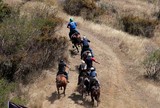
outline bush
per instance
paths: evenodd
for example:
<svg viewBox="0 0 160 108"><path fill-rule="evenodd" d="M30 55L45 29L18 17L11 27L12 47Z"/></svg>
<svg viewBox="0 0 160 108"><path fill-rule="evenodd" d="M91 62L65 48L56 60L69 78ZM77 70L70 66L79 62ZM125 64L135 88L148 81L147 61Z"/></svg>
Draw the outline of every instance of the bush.
<svg viewBox="0 0 160 108"><path fill-rule="evenodd" d="M150 37L154 36L154 30L156 26L157 24L158 26L158 21L154 20L145 19L138 17L134 17L136 16L128 15L130 16L126 16L121 19L122 23L124 27L124 31L134 35L141 35L146 37Z"/></svg>
<svg viewBox="0 0 160 108"><path fill-rule="evenodd" d="M158 80L160 80L160 49L158 50L157 50L151 54L150 53L149 57L147 57L144 63L145 69L146 69L147 77L152 78Z"/></svg>
<svg viewBox="0 0 160 108"><path fill-rule="evenodd" d="M68 47L68 42L66 38L59 36L55 36L56 29L58 26L62 26L62 24L63 20L54 16L43 17L43 16L35 18L34 18L30 20L25 19L25 17L18 17L20 13L15 13L10 16L10 17L5 19L0 25L0 48L1 46L0 53L0 77L6 78L7 79L11 81L17 79L22 80L25 82L31 79L32 78L26 77L31 74L36 73L36 71L46 68L52 65L53 66L55 62L61 58L67 59L65 52ZM40 73L36 74L40 76Z"/></svg>
<svg viewBox="0 0 160 108"><path fill-rule="evenodd" d="M79 16L80 15L84 18L88 20L92 20L96 17L103 14L104 12L104 10L96 5L96 0L65 0L64 5L65 3L64 8L64 9L68 14L73 15Z"/></svg>
<svg viewBox="0 0 160 108"><path fill-rule="evenodd" d="M2 22L4 20L2 19L10 15L11 13L11 8L6 4L4 4L2 0L0 0L0 22Z"/></svg>
<svg viewBox="0 0 160 108"><path fill-rule="evenodd" d="M17 96L13 96L12 94L12 99L8 98L11 97L9 95L15 91L17 92L19 91L15 88L17 88L17 84L13 82L12 83L7 81L8 80L0 79L0 107L3 108L8 108L7 105L8 100L9 100L16 103L17 104L21 104L21 105L26 103L26 100L21 99L21 97Z"/></svg>

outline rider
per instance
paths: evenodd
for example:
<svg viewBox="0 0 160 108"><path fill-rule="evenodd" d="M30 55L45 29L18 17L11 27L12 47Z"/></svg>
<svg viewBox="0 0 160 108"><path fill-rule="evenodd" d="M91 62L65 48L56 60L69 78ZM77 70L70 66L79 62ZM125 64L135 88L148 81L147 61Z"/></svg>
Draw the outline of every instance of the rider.
<svg viewBox="0 0 160 108"><path fill-rule="evenodd" d="M81 42L82 44L82 51L83 49L84 48L89 48L89 42L91 41L87 39L86 36L84 36Z"/></svg>
<svg viewBox="0 0 160 108"><path fill-rule="evenodd" d="M91 71L89 75L90 77L91 82L91 86L95 85L96 86L100 86L100 84L97 78L97 73L95 68L93 67L90 68Z"/></svg>
<svg viewBox="0 0 160 108"><path fill-rule="evenodd" d="M68 83L69 83L68 78L68 74L65 70L66 67L69 68L63 60L60 60L60 61L58 65L58 71L57 76L60 74L64 74L66 78Z"/></svg>
<svg viewBox="0 0 160 108"><path fill-rule="evenodd" d="M85 60L86 65L87 63L87 70L90 70L91 67L93 67L93 61L96 63L100 64L100 63L96 61L94 57L93 58L91 53L90 52Z"/></svg>
<svg viewBox="0 0 160 108"><path fill-rule="evenodd" d="M67 28L71 29L70 30L69 34L70 40L72 35L73 34L76 32L79 33L76 28L77 27L77 23L73 21L73 18L70 18L70 22L68 23Z"/></svg>
<svg viewBox="0 0 160 108"><path fill-rule="evenodd" d="M85 35L81 41L82 45L81 56L83 53L84 52L89 49L90 49L89 46L89 42L91 41L87 39ZM91 51L92 51L92 50L91 49Z"/></svg>
<svg viewBox="0 0 160 108"><path fill-rule="evenodd" d="M94 55L92 49L89 47L83 47L81 53L81 59L82 59L83 54L85 51L89 51L92 57L94 57Z"/></svg>
<svg viewBox="0 0 160 108"><path fill-rule="evenodd" d="M80 83L80 77L86 75L86 73L85 73L87 69L87 63L86 65L85 61L82 60L82 62L79 67L79 71L78 82L78 86Z"/></svg>

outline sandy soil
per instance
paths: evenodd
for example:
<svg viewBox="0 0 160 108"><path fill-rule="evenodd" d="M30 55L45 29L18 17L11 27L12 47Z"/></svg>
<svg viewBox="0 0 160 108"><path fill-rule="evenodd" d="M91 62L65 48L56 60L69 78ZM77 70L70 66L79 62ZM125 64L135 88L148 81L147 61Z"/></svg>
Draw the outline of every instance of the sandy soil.
<svg viewBox="0 0 160 108"><path fill-rule="evenodd" d="M87 30L84 26L79 30L81 34L85 34L91 41L90 45L94 52L95 57L101 64L94 64L97 70L98 76L99 81L100 79L101 87L101 96L100 98L101 102L98 108L159 108L160 104L160 94L159 89L157 85L153 85L152 82L147 81L142 77L144 69L140 65L135 63L130 57L130 55L127 55L124 51L126 50L125 43L122 43L125 45L118 45L119 40L110 36L100 35L100 33L97 34L95 31ZM89 96L85 99L82 99L81 95L76 91L78 74L76 69L80 62L80 58L79 54L77 55L70 55L69 62L70 60L69 66L72 68L69 72L69 78L70 82L67 86L66 95L64 97L62 93L59 98L56 90L55 80L56 74L57 69L45 70L41 76L35 83L29 86L29 96L30 100L28 106L32 108L87 108L91 108L91 100ZM67 36L68 32L64 26L59 33ZM66 53L70 53L70 50L74 49L70 46L69 51Z"/></svg>

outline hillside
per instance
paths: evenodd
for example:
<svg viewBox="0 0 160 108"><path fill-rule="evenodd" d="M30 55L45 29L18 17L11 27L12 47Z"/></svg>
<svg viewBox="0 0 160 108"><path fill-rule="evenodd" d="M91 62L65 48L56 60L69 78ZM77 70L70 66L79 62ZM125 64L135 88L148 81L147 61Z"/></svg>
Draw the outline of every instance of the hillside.
<svg viewBox="0 0 160 108"><path fill-rule="evenodd" d="M96 68L97 66L98 77L101 83L102 88L101 89L101 103L99 108L107 108L105 107L114 108L118 108L116 107L123 108L152 108L154 104L154 108L158 108L160 104L159 99L159 87L148 82L142 77L144 75L144 71L141 64L142 59L148 51L147 49L153 48L157 48L158 46L148 39L145 39L131 36L127 34L120 31L115 30L104 25L100 25L85 21L78 17L74 18L79 22L80 26L78 28L82 35L86 35L91 41L91 46L94 51L96 59L102 64L99 65L95 64ZM62 96L58 99L55 86L55 75L56 69L50 70L45 71L45 74L40 78L34 84L29 86L30 101L29 106L32 107L53 108L51 107L60 108L66 107L68 108L72 107L73 108L86 108L86 107L90 108L90 99L88 96L87 100L82 101L80 95L75 91L76 87L78 74L77 73L75 67L80 64L80 56L76 55L69 58L71 70L69 75L70 79L70 83L68 85L65 98ZM59 33L66 35L68 34L68 30L66 30L66 26L65 24ZM66 16L66 22L69 18L69 16ZM65 16L65 14L62 15Z"/></svg>
<svg viewBox="0 0 160 108"><path fill-rule="evenodd" d="M92 41L90 44L93 50L96 60L101 64L93 64L96 68L101 85L101 96L100 98L101 102L98 108L159 108L160 104L160 90L159 83L156 83L151 80L144 79L144 75L145 71L143 67L142 63L146 56L155 50L159 48L159 37L155 37L151 39L131 35L120 30L118 30L105 24L97 24L90 21L85 20L81 17L70 16L63 12L59 10L58 15L59 17L63 18L64 22L62 27L55 34L68 37L69 30L66 27L68 21L70 17L74 17L74 19L78 24L78 29L82 36L86 35L85 36ZM28 99L28 104L26 105L30 108L87 108L91 108L91 101L90 97L87 97L86 100L81 98L80 94L76 92L77 82L78 75L76 67L81 63L80 55L71 55L71 50L73 50L71 43L70 42L69 48L66 53L69 55L69 65L71 69L69 72L69 78L70 82L67 86L66 94L65 98L62 94L59 99L56 90L55 80L57 69L57 67L53 67L50 69L42 70L42 74L35 80L35 82L28 85L20 85L22 91ZM122 12L129 8L132 10L136 9L139 13L138 9L140 9L142 13L146 11L148 6L153 6L152 4L148 4L142 0L112 0L112 2L109 0L102 0L120 8L120 4L125 7L120 11ZM148 11L147 14L152 15ZM147 10L152 12L152 10Z"/></svg>

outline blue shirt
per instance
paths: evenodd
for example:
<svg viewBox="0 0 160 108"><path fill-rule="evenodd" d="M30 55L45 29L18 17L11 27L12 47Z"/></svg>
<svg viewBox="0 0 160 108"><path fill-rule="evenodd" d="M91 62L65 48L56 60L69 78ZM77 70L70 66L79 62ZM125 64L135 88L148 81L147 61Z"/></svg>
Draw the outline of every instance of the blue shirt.
<svg viewBox="0 0 160 108"><path fill-rule="evenodd" d="M77 26L77 23L75 22L69 22L68 25L70 27L70 31L73 30L75 30Z"/></svg>
<svg viewBox="0 0 160 108"><path fill-rule="evenodd" d="M87 46L89 46L89 42L91 42L89 40L85 38L85 39L82 40L82 43L84 47Z"/></svg>
<svg viewBox="0 0 160 108"><path fill-rule="evenodd" d="M96 71L91 71L90 73L90 77L96 77L97 75Z"/></svg>

